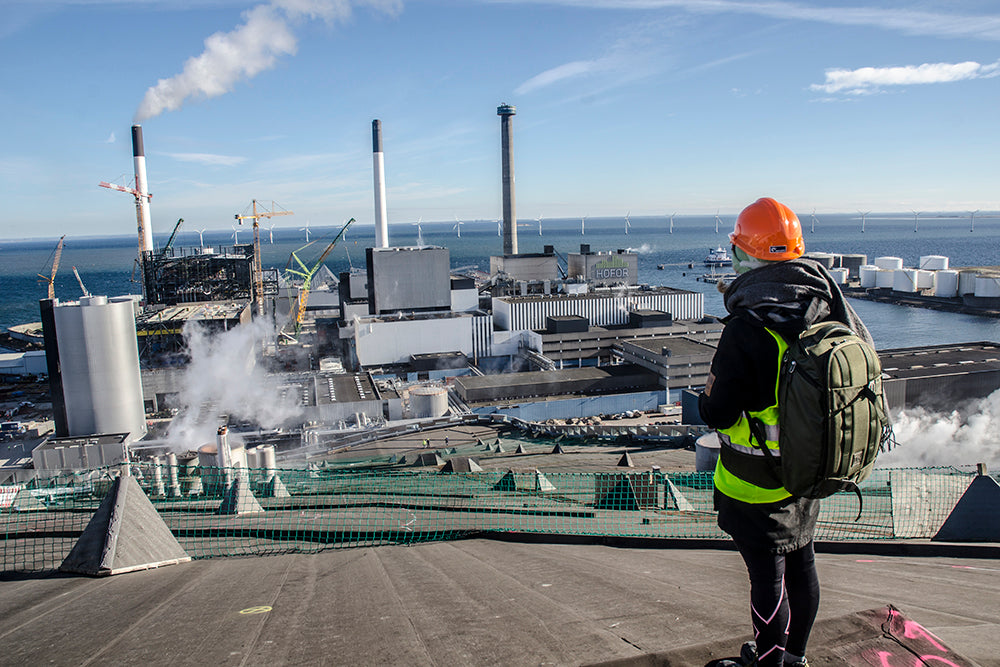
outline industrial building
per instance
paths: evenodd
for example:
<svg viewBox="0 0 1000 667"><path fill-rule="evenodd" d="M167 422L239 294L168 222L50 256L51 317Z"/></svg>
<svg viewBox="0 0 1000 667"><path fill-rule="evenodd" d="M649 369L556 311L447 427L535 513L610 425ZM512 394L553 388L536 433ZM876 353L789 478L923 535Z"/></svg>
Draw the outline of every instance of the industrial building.
<svg viewBox="0 0 1000 667"><path fill-rule="evenodd" d="M890 408L901 409L919 406L929 410L938 410L949 413L968 400L984 398L1000 388L1000 344L988 342L926 346L879 351L879 355L883 368L883 385Z"/></svg>
<svg viewBox="0 0 1000 667"><path fill-rule="evenodd" d="M624 340L618 343L619 354L624 362L637 365L657 374L661 385L669 391L669 402L679 401L683 389L699 389L705 385L717 344L717 339L712 343L693 340L683 336L666 336L640 339Z"/></svg>
<svg viewBox="0 0 1000 667"><path fill-rule="evenodd" d="M156 367L186 362L186 345L184 341L184 329L189 323L201 327L205 332L216 333L229 330L241 324L249 323L252 317L251 301L238 301L172 305L149 308L137 315L135 322L136 334L138 338L140 360L144 368Z"/></svg>
<svg viewBox="0 0 1000 667"><path fill-rule="evenodd" d="M638 281L638 255L619 248L616 252L592 252L589 244L581 244L579 253L571 253L567 256L568 264L567 272L569 278L587 282L596 286L625 285L636 285Z"/></svg>
<svg viewBox="0 0 1000 667"><path fill-rule="evenodd" d="M244 300L254 300L256 296L253 276L254 248L253 244L242 244L227 248L170 248L166 251L145 253L142 264L146 289L146 304L151 305L172 305L187 303ZM278 294L278 275L276 269L262 270L262 297L272 297Z"/></svg>

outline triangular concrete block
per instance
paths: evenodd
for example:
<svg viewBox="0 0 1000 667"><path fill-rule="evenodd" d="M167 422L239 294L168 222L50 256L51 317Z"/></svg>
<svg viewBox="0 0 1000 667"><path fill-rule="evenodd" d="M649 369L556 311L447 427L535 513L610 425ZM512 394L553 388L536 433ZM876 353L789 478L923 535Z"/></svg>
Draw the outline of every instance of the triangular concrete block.
<svg viewBox="0 0 1000 667"><path fill-rule="evenodd" d="M634 467L634 464L630 455L627 450L619 460L617 464L618 467Z"/></svg>
<svg viewBox="0 0 1000 667"><path fill-rule="evenodd" d="M391 455L388 461L389 464L396 464L398 461L397 457L394 453L393 455Z"/></svg>
<svg viewBox="0 0 1000 667"><path fill-rule="evenodd" d="M640 509L639 503L633 486L630 480L626 477L620 481L607 493L594 504L597 509L606 509L636 511Z"/></svg>
<svg viewBox="0 0 1000 667"><path fill-rule="evenodd" d="M535 490L539 492L551 492L556 490L556 488L539 470L535 470Z"/></svg>
<svg viewBox="0 0 1000 667"><path fill-rule="evenodd" d="M45 510L46 506L43 501L34 495L27 489L21 489L15 496L10 507L11 511L36 511Z"/></svg>
<svg viewBox="0 0 1000 667"><path fill-rule="evenodd" d="M563 449L560 444L557 443L551 452L551 454L563 454L565 453Z"/></svg>
<svg viewBox="0 0 1000 667"><path fill-rule="evenodd" d="M932 539L938 541L977 542L1000 542L1000 484L990 476L983 474L975 477L937 533Z"/></svg>
<svg viewBox="0 0 1000 667"><path fill-rule="evenodd" d="M467 457L455 457L446 462L444 466L439 471L443 473L452 472L480 472L484 470L473 458Z"/></svg>
<svg viewBox="0 0 1000 667"><path fill-rule="evenodd" d="M497 437L495 441L494 445L499 446L501 443L501 441L499 437Z"/></svg>
<svg viewBox="0 0 1000 667"><path fill-rule="evenodd" d="M507 451L499 444L499 440L493 451L496 453L504 453Z"/></svg>
<svg viewBox="0 0 1000 667"><path fill-rule="evenodd" d="M291 496L286 487L278 475L275 474L268 480L264 483L262 493L263 497L278 498L287 498Z"/></svg>
<svg viewBox="0 0 1000 667"><path fill-rule="evenodd" d="M694 505L683 495L669 479L666 480L668 497L673 501L676 509L680 511L694 511L695 509Z"/></svg>
<svg viewBox="0 0 1000 667"><path fill-rule="evenodd" d="M528 453L526 449L524 448L523 444L519 444L517 449L515 453L520 454L526 454Z"/></svg>
<svg viewBox="0 0 1000 667"><path fill-rule="evenodd" d="M119 476L59 569L64 572L73 572L91 575L110 575L162 566L191 560L159 515L135 479L130 476Z"/></svg>
<svg viewBox="0 0 1000 667"><path fill-rule="evenodd" d="M492 486L493 490L504 491L514 491L518 490L517 477L513 470L508 470L501 479Z"/></svg>
<svg viewBox="0 0 1000 667"><path fill-rule="evenodd" d="M223 500L216 513L223 515L235 515L265 512L247 485L237 476L233 481L224 494Z"/></svg>

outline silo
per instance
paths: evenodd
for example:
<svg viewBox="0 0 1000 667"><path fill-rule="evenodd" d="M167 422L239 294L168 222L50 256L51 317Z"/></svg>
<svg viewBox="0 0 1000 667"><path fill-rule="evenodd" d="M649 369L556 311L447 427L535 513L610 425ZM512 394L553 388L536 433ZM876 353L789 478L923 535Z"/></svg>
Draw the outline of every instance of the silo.
<svg viewBox="0 0 1000 667"><path fill-rule="evenodd" d="M448 409L447 388L440 385L425 385L416 387L410 390L410 405L412 414L416 418L426 418L439 417L445 415Z"/></svg>
<svg viewBox="0 0 1000 667"><path fill-rule="evenodd" d="M108 433L130 433L129 442L145 436L146 429L133 305L130 296L110 300L103 296L82 297L78 303L55 304L53 312L68 436L77 436Z"/></svg>

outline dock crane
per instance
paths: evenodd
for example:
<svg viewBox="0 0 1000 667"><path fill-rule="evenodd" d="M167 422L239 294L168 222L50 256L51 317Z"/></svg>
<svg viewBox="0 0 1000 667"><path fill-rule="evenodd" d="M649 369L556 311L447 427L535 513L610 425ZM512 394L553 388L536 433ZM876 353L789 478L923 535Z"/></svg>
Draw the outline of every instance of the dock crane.
<svg viewBox="0 0 1000 667"><path fill-rule="evenodd" d="M272 201L270 210L264 209L258 210L258 204L256 198L252 202L252 213L246 214L246 208L243 214L236 214L234 217L241 226L244 219L252 219L253 235L253 276L255 297L259 317L264 314L263 288L263 277L261 261L259 226L259 220L263 218L269 218L277 216L293 215L293 211L276 210L276 203Z"/></svg>
<svg viewBox="0 0 1000 667"><path fill-rule="evenodd" d="M298 335L306 308L312 279L336 244L345 234L349 226L356 221L352 216L346 223L334 239L321 254L310 269L293 251L286 267L286 272L303 279L296 302L292 307L290 314L291 324L294 329L294 334L284 334L293 339ZM301 270L290 268L293 260L297 263ZM300 251L312 244L311 243L298 250Z"/></svg>
<svg viewBox="0 0 1000 667"><path fill-rule="evenodd" d="M143 256L144 240L143 217L142 213L143 209L143 198L148 203L151 199L153 195L150 193L142 193L139 188L138 176L136 176L135 188L115 183L111 183L103 181L99 182L99 186L133 195L135 201L137 221L138 241L138 259L140 271L143 295L144 299L146 294L144 263Z"/></svg>
<svg viewBox="0 0 1000 667"><path fill-rule="evenodd" d="M81 289L82 293L84 297L90 297L91 295L85 286L79 273L76 267L73 265L72 269Z"/></svg>
<svg viewBox="0 0 1000 667"><path fill-rule="evenodd" d="M160 253L161 256L166 256L169 252L175 240L177 234L184 221L184 218L179 218L167 242L163 248Z"/></svg>
<svg viewBox="0 0 1000 667"><path fill-rule="evenodd" d="M47 282L48 286L47 293L47 298L51 299L55 299L54 285L54 281L58 267L60 262L64 244L65 234L59 240L53 255L51 268L49 277L39 273L38 275L41 279Z"/></svg>

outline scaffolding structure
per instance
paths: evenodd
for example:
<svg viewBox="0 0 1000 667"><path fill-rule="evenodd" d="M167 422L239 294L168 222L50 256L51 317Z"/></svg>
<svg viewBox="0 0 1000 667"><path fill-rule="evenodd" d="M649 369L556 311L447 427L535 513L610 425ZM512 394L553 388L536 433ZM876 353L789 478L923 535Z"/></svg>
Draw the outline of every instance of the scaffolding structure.
<svg viewBox="0 0 1000 667"><path fill-rule="evenodd" d="M147 305L169 305L213 301L233 301L254 300L258 297L275 296L278 290L278 274L276 269L262 270L261 295L256 295L253 274L254 250L252 244L239 244L231 247L219 248L217 252L207 252L200 248L170 248L162 252L145 252L142 263Z"/></svg>

